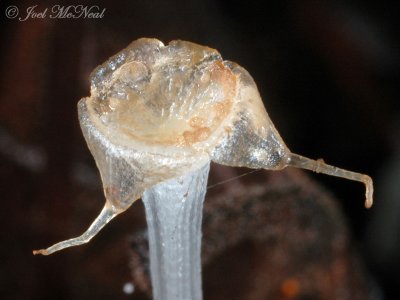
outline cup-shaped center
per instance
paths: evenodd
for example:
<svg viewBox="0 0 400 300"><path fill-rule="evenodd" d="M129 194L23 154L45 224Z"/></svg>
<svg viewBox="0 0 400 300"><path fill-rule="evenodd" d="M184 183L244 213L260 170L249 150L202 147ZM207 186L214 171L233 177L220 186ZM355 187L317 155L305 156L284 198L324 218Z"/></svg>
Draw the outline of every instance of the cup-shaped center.
<svg viewBox="0 0 400 300"><path fill-rule="evenodd" d="M188 147L194 144L207 140L222 123L232 109L233 101L237 90L236 78L230 68L226 66L219 55L215 50L204 47L199 54L198 46L189 43L160 47L150 60L134 60L126 62L112 73L105 94L93 98L93 106L98 113L101 121L105 126L128 139L132 139L149 144Z"/></svg>

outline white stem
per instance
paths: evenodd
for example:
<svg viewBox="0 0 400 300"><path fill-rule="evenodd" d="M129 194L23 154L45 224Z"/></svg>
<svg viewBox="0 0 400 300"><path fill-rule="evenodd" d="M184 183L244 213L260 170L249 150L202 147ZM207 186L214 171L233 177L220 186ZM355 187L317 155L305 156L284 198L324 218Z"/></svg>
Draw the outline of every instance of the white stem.
<svg viewBox="0 0 400 300"><path fill-rule="evenodd" d="M202 300L201 275L201 234L202 212L203 203L206 191L210 162L207 162L204 166L183 176L161 183L147 190L142 197L145 206L149 237L150 259L150 268L153 292L153 299L160 300Z"/></svg>

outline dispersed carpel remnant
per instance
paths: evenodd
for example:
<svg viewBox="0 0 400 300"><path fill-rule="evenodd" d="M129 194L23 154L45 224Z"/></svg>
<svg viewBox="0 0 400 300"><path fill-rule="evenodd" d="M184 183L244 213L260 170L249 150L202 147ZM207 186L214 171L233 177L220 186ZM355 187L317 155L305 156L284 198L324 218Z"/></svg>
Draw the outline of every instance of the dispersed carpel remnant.
<svg viewBox="0 0 400 300"><path fill-rule="evenodd" d="M258 169L278 170L290 166L363 182L366 186L366 207L372 206L373 187L371 178L366 175L342 169L292 153L287 147L269 117L254 81L245 69L233 62L223 61L217 50L185 41L172 41L166 46L158 40L145 38L134 41L125 49L97 68L91 75L91 97L82 99L78 105L79 119L84 136L99 168L107 201L101 213L83 235L54 245L45 250L37 250L35 254L50 254L65 248L86 243L93 237L114 217L129 206L148 189L164 181L198 171L210 161L230 166L240 166Z"/></svg>

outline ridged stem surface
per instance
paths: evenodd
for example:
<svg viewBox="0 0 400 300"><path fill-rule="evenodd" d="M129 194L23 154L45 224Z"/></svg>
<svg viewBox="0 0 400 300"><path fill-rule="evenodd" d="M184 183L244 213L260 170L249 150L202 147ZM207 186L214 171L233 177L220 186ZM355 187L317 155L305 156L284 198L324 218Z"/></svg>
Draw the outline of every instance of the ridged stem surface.
<svg viewBox="0 0 400 300"><path fill-rule="evenodd" d="M149 237L150 259L150 267L153 295L153 299L160 300L202 300L201 274L201 231L203 203L207 186L209 167L209 162L199 169L157 185L146 191L142 198L145 206Z"/></svg>

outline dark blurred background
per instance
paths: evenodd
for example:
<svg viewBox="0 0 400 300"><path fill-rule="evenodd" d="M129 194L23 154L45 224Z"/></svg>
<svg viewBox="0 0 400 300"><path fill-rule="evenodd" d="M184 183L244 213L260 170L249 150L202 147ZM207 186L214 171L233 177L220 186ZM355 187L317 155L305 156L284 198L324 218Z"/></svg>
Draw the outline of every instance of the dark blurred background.
<svg viewBox="0 0 400 300"><path fill-rule="evenodd" d="M399 88L400 70L398 19L400 2L390 1L226 1L199 0L149 1L95 1L56 3L62 5L81 4L87 6L98 5L100 10L106 9L101 19L51 19L49 10L46 17L22 21L28 8L37 5L35 12L53 8L54 2L38 0L34 1L0 1L0 8L0 126L1 238L0 294L6 299L140 299L123 292L124 285L132 280L129 265L129 238L135 228L145 225L143 208L139 200L128 212L119 217L88 245L65 251L49 257L33 257L30 250L47 246L54 242L80 234L96 216L104 203L100 179L79 127L76 106L78 100L89 94L89 74L95 67L139 37L155 37L165 42L175 39L189 40L218 49L225 59L236 61L247 69L255 79L271 119L292 151L313 158L321 157L331 164L369 174L375 179L375 206L370 210L363 209L364 191L361 184L320 175L312 177L336 196L349 225L353 245L385 299L399 299L400 269L400 114ZM18 7L19 15L15 18L7 18L5 11L11 4Z"/></svg>

